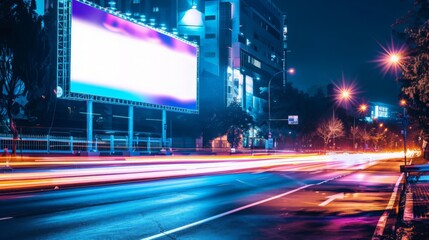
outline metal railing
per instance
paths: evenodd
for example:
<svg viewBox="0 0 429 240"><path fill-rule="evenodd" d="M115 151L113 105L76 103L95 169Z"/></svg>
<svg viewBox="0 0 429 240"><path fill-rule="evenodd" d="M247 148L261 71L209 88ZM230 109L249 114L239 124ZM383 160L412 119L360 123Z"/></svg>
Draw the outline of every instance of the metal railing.
<svg viewBox="0 0 429 240"><path fill-rule="evenodd" d="M161 138L135 136L133 137L132 146L129 146L128 136L102 135L96 135L92 142L88 143L87 139L82 137L64 136L40 135L20 135L17 142L17 153L77 153L87 151L89 143L92 147L93 151L100 152L106 152L110 154L125 152L137 152L150 154L158 151L164 147L167 148L171 147L171 139L167 139L163 147ZM10 134L0 134L0 148L4 151L11 151L13 142L12 135Z"/></svg>

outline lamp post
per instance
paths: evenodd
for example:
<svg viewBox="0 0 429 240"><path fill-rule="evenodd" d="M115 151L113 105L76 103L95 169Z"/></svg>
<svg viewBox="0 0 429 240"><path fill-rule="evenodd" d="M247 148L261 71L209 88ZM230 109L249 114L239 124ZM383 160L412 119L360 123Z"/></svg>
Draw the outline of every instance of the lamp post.
<svg viewBox="0 0 429 240"><path fill-rule="evenodd" d="M403 108L403 117L402 119L403 131L404 153L404 165L407 165L407 160L406 156L407 152L407 146L406 142L407 128L408 122L406 114L406 102L403 98L400 102L400 104Z"/></svg>
<svg viewBox="0 0 429 240"><path fill-rule="evenodd" d="M271 81L279 74L284 72L284 70L277 72L269 79L268 84L268 134L270 137L271 133L271 92Z"/></svg>
<svg viewBox="0 0 429 240"><path fill-rule="evenodd" d="M353 89L351 86L347 86L343 85L342 87L339 87L335 90L337 90L336 99L338 103L347 102L352 100L353 96ZM335 150L335 130L332 136L333 140L333 150ZM333 114L332 124L335 124L335 108L333 107Z"/></svg>
<svg viewBox="0 0 429 240"><path fill-rule="evenodd" d="M362 115L367 111L368 107L366 104L361 104L358 109L358 110L360 114L361 115ZM355 135L353 135L353 144L355 144ZM364 121L364 126L366 132L365 121L364 119ZM364 141L364 149L365 147L366 141ZM355 130L356 132L356 129L354 129ZM355 128L355 126L353 127Z"/></svg>
<svg viewBox="0 0 429 240"><path fill-rule="evenodd" d="M268 135L270 139L271 137L271 100L271 82L275 77L281 73L286 73L293 74L296 72L294 68L290 68L286 70L282 70L275 73L272 76L269 80L268 83ZM285 76L282 77L285 78Z"/></svg>
<svg viewBox="0 0 429 240"><path fill-rule="evenodd" d="M384 67L385 71L389 70L390 69L394 69L396 73L398 69L403 70L404 62L407 57L405 56L404 55L404 51L401 49L398 51L394 49L390 50L389 51L385 49L385 53L380 61ZM403 108L402 126L403 126L404 158L404 168L407 164L407 160L406 153L407 155L406 134L406 130L408 123L406 108L406 106L407 102L404 100L400 100L400 104ZM405 179L404 190L406 189L408 173L406 171L405 173Z"/></svg>
<svg viewBox="0 0 429 240"><path fill-rule="evenodd" d="M387 54L385 54L384 64L388 66L389 68L393 67L402 69L403 64L406 57L404 56L403 52L399 51L400 52L391 51L393 52L387 52ZM407 153L406 137L407 131L406 129L408 125L408 121L407 117L406 106L407 102L403 98L400 102L400 104L403 108L403 115L402 120L403 132L404 152L404 165L407 165L406 153Z"/></svg>

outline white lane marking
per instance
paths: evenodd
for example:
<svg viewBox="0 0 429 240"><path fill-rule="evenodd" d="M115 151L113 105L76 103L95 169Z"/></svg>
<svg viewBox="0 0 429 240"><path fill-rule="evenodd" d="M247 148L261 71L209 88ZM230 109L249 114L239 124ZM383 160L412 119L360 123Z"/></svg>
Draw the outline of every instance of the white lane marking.
<svg viewBox="0 0 429 240"><path fill-rule="evenodd" d="M314 185L315 184L310 184L301 187L281 194L265 199L237 208L217 215L208 218L189 224L173 229L142 239L143 240L150 240L166 236L170 234L184 230L204 223L217 219L236 212L262 204L282 197L296 192Z"/></svg>
<svg viewBox="0 0 429 240"><path fill-rule="evenodd" d="M162 237L167 236L170 234L184 230L204 223L209 222L233 213L265 203L282 197L296 192L309 187L319 185L347 176L352 174L354 172L349 172L351 173L348 173L336 176L318 183L314 184L305 185L301 187L281 194L253 203L234 209L214 216L205 219L173 229L148 237L140 239L142 240L150 240Z"/></svg>
<svg viewBox="0 0 429 240"><path fill-rule="evenodd" d="M233 213L265 203L282 197L296 192L301 190L315 185L319 185L336 179L344 176L346 175L339 175L341 176L334 177L318 183L316 184L309 184L287 192L281 194L249 204L229 211L210 217L190 224L163 232L146 238L141 239L144 240L150 240L166 236L170 234L184 230L204 223L220 218Z"/></svg>
<svg viewBox="0 0 429 240"><path fill-rule="evenodd" d="M335 194L327 197L325 198L329 198L323 202L318 205L320 206L324 206L328 205L328 204L336 199L344 199L344 193L337 193L339 194Z"/></svg>
<svg viewBox="0 0 429 240"><path fill-rule="evenodd" d="M384 212L380 218L376 226L376 228L372 237L372 240L378 240L383 234L387 220L391 210L393 209L393 205L395 201L400 183L404 175L404 173L402 173L398 179L396 183L392 194L388 204L386 207Z"/></svg>
<svg viewBox="0 0 429 240"><path fill-rule="evenodd" d="M14 217L2 217L4 218L0 218L0 221L5 220L12 219Z"/></svg>

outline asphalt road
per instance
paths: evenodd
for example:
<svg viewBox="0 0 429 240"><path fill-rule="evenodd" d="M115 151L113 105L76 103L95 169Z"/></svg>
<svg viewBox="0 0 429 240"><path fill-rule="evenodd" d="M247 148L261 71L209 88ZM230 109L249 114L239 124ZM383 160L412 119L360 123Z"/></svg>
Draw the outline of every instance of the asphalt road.
<svg viewBox="0 0 429 240"><path fill-rule="evenodd" d="M400 178L399 167L401 160L359 161L350 161L348 155L341 155L330 161L297 163L247 169L240 172L220 172L190 176L176 176L168 178L91 186L74 186L52 190L6 193L0 195L0 239L319 239L371 239L376 231L376 225L381 223L383 229L390 227L379 220L387 208L393 208L391 199L394 188ZM232 164L240 165L239 161Z"/></svg>

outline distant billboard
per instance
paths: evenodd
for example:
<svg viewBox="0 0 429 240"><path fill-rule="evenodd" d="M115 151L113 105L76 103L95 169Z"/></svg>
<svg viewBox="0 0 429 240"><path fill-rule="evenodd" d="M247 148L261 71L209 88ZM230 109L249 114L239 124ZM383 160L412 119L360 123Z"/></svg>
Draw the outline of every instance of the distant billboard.
<svg viewBox="0 0 429 240"><path fill-rule="evenodd" d="M70 76L70 82L69 93L119 99L139 103L185 109L194 112L198 111L197 94L197 65L198 49L196 45L150 28L127 20L81 2L73 0L72 5Z"/></svg>
<svg viewBox="0 0 429 240"><path fill-rule="evenodd" d="M291 125L297 125L299 124L298 119L298 115L289 115L288 118L288 124Z"/></svg>

